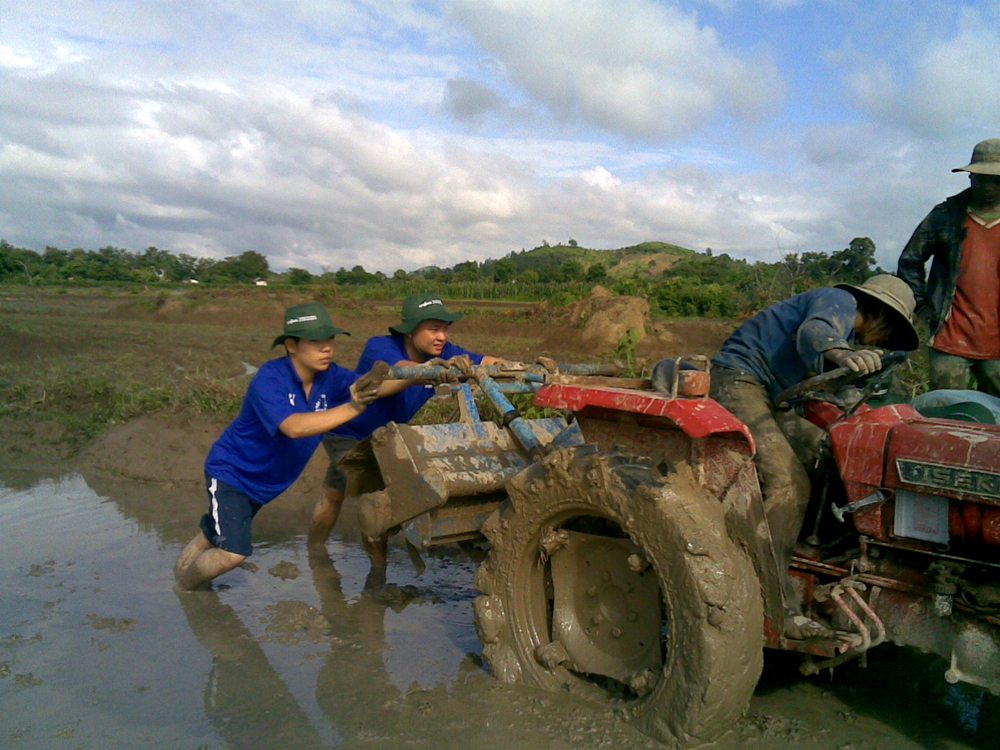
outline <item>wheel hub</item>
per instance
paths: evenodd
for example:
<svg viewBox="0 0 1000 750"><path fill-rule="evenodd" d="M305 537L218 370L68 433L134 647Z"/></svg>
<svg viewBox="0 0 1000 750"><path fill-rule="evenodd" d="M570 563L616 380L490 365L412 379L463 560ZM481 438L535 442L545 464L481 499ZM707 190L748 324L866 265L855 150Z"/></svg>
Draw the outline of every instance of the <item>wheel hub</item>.
<svg viewBox="0 0 1000 750"><path fill-rule="evenodd" d="M604 675L629 684L648 669L658 670L662 665L660 642L661 624L659 588L656 573L647 565L635 563L642 559L641 551L629 540L580 533L569 531L567 542L551 555L551 566L554 598L552 640L562 644L568 656L565 666L577 671Z"/></svg>

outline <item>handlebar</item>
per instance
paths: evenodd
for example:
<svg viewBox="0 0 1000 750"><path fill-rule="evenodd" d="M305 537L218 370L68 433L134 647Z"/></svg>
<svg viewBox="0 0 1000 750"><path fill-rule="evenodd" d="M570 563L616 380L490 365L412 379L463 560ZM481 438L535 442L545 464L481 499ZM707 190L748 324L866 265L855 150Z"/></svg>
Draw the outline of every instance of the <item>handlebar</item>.
<svg viewBox="0 0 1000 750"><path fill-rule="evenodd" d="M528 365L513 362L513 366L489 365L479 365L474 368L482 374L492 378L512 378L541 383L548 372L542 365ZM446 373L450 372L460 378L465 376L456 368L433 365L399 365L390 368L387 379L411 379L421 381L439 381ZM613 377L620 374L620 368L613 364L558 364L558 375L581 376L598 376Z"/></svg>
<svg viewBox="0 0 1000 750"><path fill-rule="evenodd" d="M901 350L897 350L881 355L881 368L873 373L859 373L846 366L839 367L832 370L803 380L777 395L774 400L775 407L780 410L788 409L793 402L819 398L824 392L829 393L833 390L826 390L832 382L842 387L847 384L839 381L853 380L863 382L876 379L890 368L908 360L908 352ZM828 395L825 399L840 406L836 400L831 400Z"/></svg>

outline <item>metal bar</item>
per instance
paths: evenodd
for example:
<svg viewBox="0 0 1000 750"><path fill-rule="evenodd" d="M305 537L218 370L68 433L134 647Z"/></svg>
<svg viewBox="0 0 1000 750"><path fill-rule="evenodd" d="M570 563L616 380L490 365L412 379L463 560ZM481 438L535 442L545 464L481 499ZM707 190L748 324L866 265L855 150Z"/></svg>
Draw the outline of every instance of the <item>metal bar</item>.
<svg viewBox="0 0 1000 750"><path fill-rule="evenodd" d="M536 393L541 386L541 382L498 382L496 384L500 391L507 394Z"/></svg>
<svg viewBox="0 0 1000 750"><path fill-rule="evenodd" d="M388 379L438 380L444 373L455 368L433 365L398 365L389 368ZM490 377L524 379L536 382L543 382L547 371L539 365L527 365L520 369L506 369L497 365L480 365L476 367ZM612 364L559 364L558 369L559 375L574 376L597 376L612 377L620 374L619 368Z"/></svg>
<svg viewBox="0 0 1000 750"><path fill-rule="evenodd" d="M480 417L478 407L475 402L475 398L470 385L465 383L456 388L460 414L462 421L471 427L479 440L489 440L489 434L486 427Z"/></svg>
<svg viewBox="0 0 1000 750"><path fill-rule="evenodd" d="M996 568L1000 568L1000 563L995 563L983 560L972 559L931 550L926 550L895 544L873 540L869 540L869 544L896 550L903 552L910 552L933 556L939 558L959 562L970 565L978 565Z"/></svg>
<svg viewBox="0 0 1000 750"><path fill-rule="evenodd" d="M859 652L867 651L871 645L871 635L869 630L859 616L855 613L851 607L846 604L842 598L842 591L838 591L839 585L831 591L830 596L858 629L861 639L861 643L858 647Z"/></svg>
<svg viewBox="0 0 1000 750"><path fill-rule="evenodd" d="M928 599L932 598L933 592L925 588L894 579L888 578L867 573L863 573L852 576L859 581L874 586ZM802 571L819 575L826 575L838 578L847 578L851 573L846 569L794 556L790 566ZM1000 626L1000 617L982 614L977 612L959 599L955 599L953 604L955 608L967 614L971 614L982 620ZM909 550L909 548L896 548Z"/></svg>
<svg viewBox="0 0 1000 750"><path fill-rule="evenodd" d="M878 633L877 637L869 644L869 648L879 645L884 641L887 633L885 626L873 609L860 595L854 586L852 586L847 589L849 593L866 614L869 619L874 623ZM879 587L873 587L874 590Z"/></svg>
<svg viewBox="0 0 1000 750"><path fill-rule="evenodd" d="M585 376L605 376L612 377L620 374L620 368L613 364L559 364L558 369L559 373L564 375Z"/></svg>
<svg viewBox="0 0 1000 750"><path fill-rule="evenodd" d="M540 453L542 445L513 404L509 401L493 379L480 373L478 380L481 389L494 405L503 417L503 421L514 436L531 457L535 457Z"/></svg>

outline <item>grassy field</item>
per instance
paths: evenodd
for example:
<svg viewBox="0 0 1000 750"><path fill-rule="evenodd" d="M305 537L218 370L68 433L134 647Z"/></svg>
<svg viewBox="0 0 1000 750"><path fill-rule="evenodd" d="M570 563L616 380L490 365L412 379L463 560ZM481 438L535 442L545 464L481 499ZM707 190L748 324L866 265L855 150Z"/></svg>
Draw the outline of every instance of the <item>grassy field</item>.
<svg viewBox="0 0 1000 750"><path fill-rule="evenodd" d="M269 347L275 335L281 332L283 309L308 299L294 294L240 290L166 294L89 289L77 290L0 286L0 424L49 424L48 433L69 444L79 443L131 418L158 411L187 412L224 423L236 414L248 383L248 373L280 352ZM453 327L453 340L470 349L509 358L532 360L541 353L573 360L571 338L553 335L552 327L534 322L535 304L461 303L467 317ZM353 334L336 338L336 361L353 368L368 336L382 334L398 320L399 300L326 300L335 321ZM557 346L541 347L547 339L555 339Z"/></svg>

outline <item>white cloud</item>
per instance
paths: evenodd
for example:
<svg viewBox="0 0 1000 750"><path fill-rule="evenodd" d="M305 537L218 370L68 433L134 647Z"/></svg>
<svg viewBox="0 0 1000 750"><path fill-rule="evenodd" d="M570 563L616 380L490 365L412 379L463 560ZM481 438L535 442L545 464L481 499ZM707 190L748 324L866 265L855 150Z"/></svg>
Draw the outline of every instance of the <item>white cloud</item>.
<svg viewBox="0 0 1000 750"><path fill-rule="evenodd" d="M894 126L904 127L923 137L939 137L992 126L995 131L1000 120L1000 78L997 74L997 51L1000 47L1000 6L994 5L992 12L966 8L959 11L954 27L943 17L941 25L917 32L908 41L913 58L900 60L871 54L861 54L854 50L841 56L862 61L848 79L860 103L877 118Z"/></svg>
<svg viewBox="0 0 1000 750"><path fill-rule="evenodd" d="M886 265L933 203L967 184L947 170L965 161L980 129L996 125L997 79L989 64L1000 26L981 13L957 25L928 26L905 11L884 33L898 37L907 54L864 54L829 22L842 56L796 55L792 78L801 66L818 87L830 77L825 62L846 65L869 112L859 112L833 87L808 93L833 105L819 114L793 99L761 122L751 118L776 103L779 75L724 40L764 44L772 29L708 27L668 2L536 0L253 2L6 0L0 63L0 238L31 247L155 246L214 258L254 249L266 253L273 268L362 266L383 271L496 257L548 240L611 248L653 239L773 261L786 252L841 249L855 236L872 236ZM732 0L732 17L747 22L750 5Z"/></svg>
<svg viewBox="0 0 1000 750"><path fill-rule="evenodd" d="M619 0L613 3L594 0L454 0L453 15L467 26L478 43L502 62L514 83L565 121L579 118L598 127L641 139L653 140L686 135L707 123L722 110L743 117L758 117L780 98L782 84L774 68L763 60L745 60L724 48L713 29L698 26L696 17L669 5L648 0Z"/></svg>

